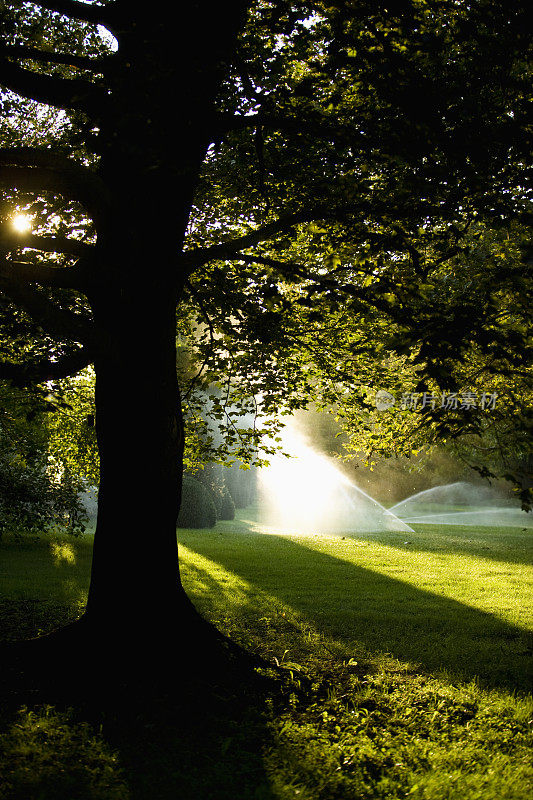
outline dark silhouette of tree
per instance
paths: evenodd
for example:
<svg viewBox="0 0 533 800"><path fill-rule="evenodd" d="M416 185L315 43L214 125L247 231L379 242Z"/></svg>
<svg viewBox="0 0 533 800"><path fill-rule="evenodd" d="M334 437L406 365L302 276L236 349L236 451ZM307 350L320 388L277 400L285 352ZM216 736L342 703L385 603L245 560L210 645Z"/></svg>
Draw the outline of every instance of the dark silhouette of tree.
<svg viewBox="0 0 533 800"><path fill-rule="evenodd" d="M454 288L447 304L446 269L466 252L465 237L474 224L503 228L525 213L528 137L525 119L528 88L526 4L518 1L426 2L398 0L333 3L268 0L181 4L178 21L169 19L169 4L138 5L121 0L91 4L68 0L42 0L36 4L6 3L0 72L7 123L6 146L0 152L0 183L6 188L0 281L9 326L29 329L23 355L5 348L0 374L21 384L61 378L93 362L96 373L96 424L102 470L90 592L85 616L65 638L81 635L100 654L151 651L177 645L181 661L200 660L222 639L198 617L180 585L176 539L183 433L176 368L176 306L193 304L208 336L226 335L245 366L257 359L271 405L279 398L269 360L277 358L287 379L281 391L300 399L313 389L297 358L302 347L325 346L312 362L327 373L335 347L333 319L353 319L360 328L385 318L396 333L395 348L421 346L425 380L443 381L441 355L451 362L463 359L466 338L475 344L485 337L487 303L470 302ZM16 205L34 216L35 234L14 234L8 216ZM501 331L501 345L523 353L523 333L518 323ZM518 268L501 272L491 261L490 277L515 292ZM116 50L102 42L98 26L104 26L119 42ZM49 108L62 110L44 132ZM135 485L135 503L123 501Z"/></svg>

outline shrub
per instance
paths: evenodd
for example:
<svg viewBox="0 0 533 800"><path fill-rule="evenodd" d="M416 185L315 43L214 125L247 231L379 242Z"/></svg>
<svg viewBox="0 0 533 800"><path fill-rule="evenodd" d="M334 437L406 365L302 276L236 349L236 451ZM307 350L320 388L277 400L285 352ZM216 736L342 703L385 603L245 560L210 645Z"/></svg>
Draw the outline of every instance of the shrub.
<svg viewBox="0 0 533 800"><path fill-rule="evenodd" d="M215 505L218 520L233 520L235 517L235 504L226 484L225 479L227 470L219 464L206 464L202 470L194 477L207 488Z"/></svg>
<svg viewBox="0 0 533 800"><path fill-rule="evenodd" d="M188 475L184 475L183 479L182 498L181 506L177 522L178 528L208 528L213 527L216 523L217 517L217 513L215 505L209 491L202 483Z"/></svg>
<svg viewBox="0 0 533 800"><path fill-rule="evenodd" d="M44 531L57 530L74 534L83 533L87 519L78 495L82 487L82 480L70 466L51 455L49 445L50 404L40 396L15 389L0 381L0 538L5 530L18 536L27 533L36 535Z"/></svg>
<svg viewBox="0 0 533 800"><path fill-rule="evenodd" d="M84 532L87 516L78 496L81 480L64 469L62 474L51 469L45 448L36 447L30 452L24 450L21 444L7 441L0 433L0 538L5 530L19 536L25 533L38 534L46 530L56 529L78 535Z"/></svg>
<svg viewBox="0 0 533 800"><path fill-rule="evenodd" d="M229 491L226 487L221 494L219 505L217 509L218 517L221 520L233 520L235 517L235 504Z"/></svg>

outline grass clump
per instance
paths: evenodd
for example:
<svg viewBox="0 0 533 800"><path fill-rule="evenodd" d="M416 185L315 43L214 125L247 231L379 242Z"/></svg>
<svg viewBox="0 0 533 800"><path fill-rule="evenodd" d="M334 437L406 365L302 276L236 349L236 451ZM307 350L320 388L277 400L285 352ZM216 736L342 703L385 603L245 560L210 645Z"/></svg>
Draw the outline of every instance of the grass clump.
<svg viewBox="0 0 533 800"><path fill-rule="evenodd" d="M277 798L297 797L315 800L358 800L362 798L416 798L422 800L454 800L459 797L473 800L527 800L533 787L533 769L530 763L532 705L506 697L495 698L475 685L454 687L437 680L406 673L401 674L379 673L362 677L352 675L345 669L337 667L329 676L329 688L326 698L316 691L316 698L307 703L295 700L290 711L286 711L272 723L273 743L265 760Z"/></svg>
<svg viewBox="0 0 533 800"><path fill-rule="evenodd" d="M118 762L118 757L98 734L85 722L74 722L71 712L59 712L50 706L35 709L21 708L14 723L6 730L0 733L0 800L30 800L34 798L53 798L57 800L129 800L130 794Z"/></svg>

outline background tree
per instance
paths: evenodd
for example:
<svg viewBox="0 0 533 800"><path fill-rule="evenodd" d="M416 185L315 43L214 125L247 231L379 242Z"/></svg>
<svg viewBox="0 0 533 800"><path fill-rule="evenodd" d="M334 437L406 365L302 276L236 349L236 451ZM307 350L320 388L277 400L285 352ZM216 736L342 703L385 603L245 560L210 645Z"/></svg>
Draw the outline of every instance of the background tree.
<svg viewBox="0 0 533 800"><path fill-rule="evenodd" d="M82 486L78 472L69 468L57 458L51 450L47 425L50 415L50 401L34 393L1 385L0 391L0 538L5 531L20 535L28 533L39 534L47 530L56 530L78 534L84 531L86 516L78 495Z"/></svg>
<svg viewBox="0 0 533 800"><path fill-rule="evenodd" d="M247 397L261 393L263 412L302 405L315 390L315 371L330 375L338 344L347 345L340 316L357 319L349 345L358 356L358 332L386 317L399 334L394 347L416 350L421 381L449 382L446 365L463 358L462 337L450 333L452 323L468 324L471 347L485 340L485 305L465 302L459 290L446 293L443 270L463 249L472 221L501 229L523 214L527 199L526 168L530 144L525 119L530 77L525 2L419 2L415 0L349 3L238 1L205 9L202 3L186 4L180 11L180 27L169 26L164 3L142 8L120 0L99 4L62 0L43 0L39 4L8 3L0 77L9 101L24 109L24 98L59 110L49 136L34 139L31 126L0 152L0 180L12 193L6 197L35 215L35 231L22 240L5 228L1 286L13 316L43 333L47 352L34 349L3 362L3 376L41 381L68 375L93 362L96 374L96 421L101 473L92 578L86 615L73 632L104 656L138 650L140 640L164 655L170 632L178 632L182 659L202 658L213 649L214 633L199 619L179 584L175 529L183 448L183 430L176 373L176 304L195 303L210 341L224 336L222 351L232 364L230 387L242 376ZM134 482L144 488L134 507L123 503L123 487ZM504 340L522 357L525 332L519 328ZM117 49L104 45L99 24L116 36ZM343 361L338 383L354 377ZM505 287L516 282L517 270L503 276Z"/></svg>

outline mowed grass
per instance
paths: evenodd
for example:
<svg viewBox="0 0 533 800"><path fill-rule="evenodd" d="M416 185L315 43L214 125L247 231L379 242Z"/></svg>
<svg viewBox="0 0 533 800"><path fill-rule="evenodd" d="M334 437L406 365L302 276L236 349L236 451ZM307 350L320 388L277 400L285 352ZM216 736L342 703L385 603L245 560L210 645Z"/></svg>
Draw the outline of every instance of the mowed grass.
<svg viewBox="0 0 533 800"><path fill-rule="evenodd" d="M39 538L31 537L16 540L8 536L0 544L0 641L9 641L27 638L43 634L81 615L86 603L89 585L93 537L74 538L43 535Z"/></svg>
<svg viewBox="0 0 533 800"><path fill-rule="evenodd" d="M281 536L246 533L247 523L241 522L236 533L234 523L219 523L213 531L179 533L187 588L199 605L206 603L215 614L213 603L242 612L244 604L236 605L235 597L242 597L242 581L247 586L251 603L258 602L261 591L265 596L264 601L281 603L302 621L311 624L315 630L342 643L347 656L355 652L366 657L386 654L429 672L448 671L451 677L462 680L477 679L484 686L528 691L531 687L531 651L533 562L533 533L509 528L478 530L448 526L415 525L416 533L365 534L357 537Z"/></svg>
<svg viewBox="0 0 533 800"><path fill-rule="evenodd" d="M210 531L178 531L183 581L199 610L239 642L285 667L297 684L303 673L312 681L307 690L269 698L261 712L264 725L260 774L253 771L245 741L258 738L245 724L222 739L217 756L209 755L214 777L209 783L207 768L184 793L167 794L189 798L272 798L276 800L366 800L372 798L414 798L418 800L529 800L533 790L531 756L533 705L530 698L532 534L518 529L479 529L414 525L416 532L336 537L262 535L254 519L241 512L239 521L220 523ZM61 713L51 708L21 712L20 718L0 734L7 756L7 780L0 798L126 798L156 796L138 789L130 763L103 738ZM0 604L3 639L44 631L81 612L88 587L91 538L76 540L45 539L17 543L8 539L0 545ZM156 759L160 785L173 782L181 760L178 743ZM42 728L47 731L47 751L42 755ZM84 793L76 794L72 786L85 786Z"/></svg>

